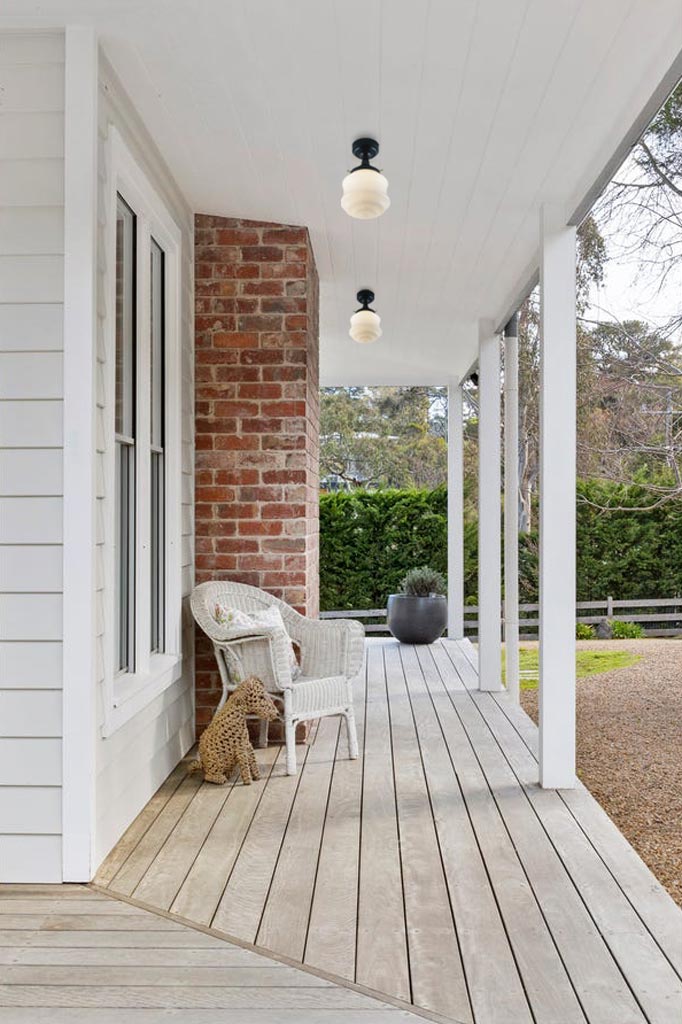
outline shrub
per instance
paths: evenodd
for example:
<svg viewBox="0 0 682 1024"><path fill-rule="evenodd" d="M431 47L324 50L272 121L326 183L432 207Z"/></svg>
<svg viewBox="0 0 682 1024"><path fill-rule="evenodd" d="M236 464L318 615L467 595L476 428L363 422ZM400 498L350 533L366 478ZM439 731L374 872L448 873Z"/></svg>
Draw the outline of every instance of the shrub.
<svg viewBox="0 0 682 1024"><path fill-rule="evenodd" d="M402 592L407 595L418 596L445 595L447 590L446 580L442 573L427 566L422 566L411 570L405 575L400 584Z"/></svg>
<svg viewBox="0 0 682 1024"><path fill-rule="evenodd" d="M447 492L444 486L431 491L418 489L342 492L320 495L320 602L322 610L385 607L388 595L396 591L406 572L415 566L428 565L445 574L447 570ZM604 600L609 593L619 600L675 597L682 594L682 500L674 500L644 511L633 511L651 501L647 491L638 485L624 486L607 481L578 481L577 492L577 601ZM538 537L536 532L519 536L519 587L521 603L535 603L538 599ZM469 509L464 528L464 591L467 604L477 603L477 524ZM619 506L605 512L607 506Z"/></svg>
<svg viewBox="0 0 682 1024"><path fill-rule="evenodd" d="M589 640L594 639L596 635L594 627L592 625L584 623L576 623L576 640Z"/></svg>
<svg viewBox="0 0 682 1024"><path fill-rule="evenodd" d="M610 594L619 600L674 597L682 593L682 501L676 499L645 510L641 507L653 504L651 493L639 485L621 485L608 481L578 481L577 492L577 599L581 601L602 600ZM618 506L609 511L602 511L610 506Z"/></svg>
<svg viewBox="0 0 682 1024"><path fill-rule="evenodd" d="M320 501L320 610L385 608L388 595L397 591L404 575L415 566L428 565L444 574L447 570L447 495L444 487L433 490L398 490L342 492L322 495ZM465 528L465 594L474 598L477 590L476 572L477 523L466 523Z"/></svg>
<svg viewBox="0 0 682 1024"><path fill-rule="evenodd" d="M612 620L610 624L612 629L612 634L614 639L640 639L645 637L645 632L640 624L633 622L625 622L618 620Z"/></svg>

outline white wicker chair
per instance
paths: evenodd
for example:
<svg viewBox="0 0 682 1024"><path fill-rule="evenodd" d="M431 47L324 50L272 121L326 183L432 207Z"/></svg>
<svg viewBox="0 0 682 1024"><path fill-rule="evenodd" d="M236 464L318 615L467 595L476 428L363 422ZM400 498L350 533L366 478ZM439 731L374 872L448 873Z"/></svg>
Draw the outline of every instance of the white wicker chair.
<svg viewBox="0 0 682 1024"><path fill-rule="evenodd" d="M364 665L364 628L354 620L319 621L305 618L284 602L255 587L227 581L210 581L196 587L191 598L191 607L195 620L213 643L223 688L219 709L240 680L252 674L261 679L268 690L283 701L287 768L287 774L296 775L295 729L298 722L333 715L343 715L345 719L350 759L357 758L358 750L351 684ZM273 605L279 608L288 634L300 647L301 675L292 681L289 644L280 631L266 626L232 627L218 625L213 614L216 603L246 612L253 612ZM267 744L267 721L260 725L260 744Z"/></svg>

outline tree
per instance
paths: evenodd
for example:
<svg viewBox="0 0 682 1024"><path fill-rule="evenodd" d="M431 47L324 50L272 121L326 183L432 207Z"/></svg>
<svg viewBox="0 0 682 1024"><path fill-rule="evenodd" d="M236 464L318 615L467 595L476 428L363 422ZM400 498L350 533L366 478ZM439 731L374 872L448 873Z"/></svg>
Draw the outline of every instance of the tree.
<svg viewBox="0 0 682 1024"><path fill-rule="evenodd" d="M611 253L636 264L642 279L660 292L673 276L679 284L679 271L682 254L682 85L680 83L665 103L605 191L595 209L595 218L607 240ZM677 336L682 326L682 305L677 288L677 308L671 310L664 332L670 336Z"/></svg>
<svg viewBox="0 0 682 1024"><path fill-rule="evenodd" d="M637 483L651 490L651 505L682 494L682 469L680 465L682 450L682 361L679 351L669 338L651 326L637 320L624 323L601 323L593 325L586 336L589 340L590 372L579 396L579 405L586 408L583 420L589 419L590 430L582 430L578 438L578 457L580 474L609 480L622 484Z"/></svg>
<svg viewBox="0 0 682 1024"><path fill-rule="evenodd" d="M447 397L445 388L405 387L398 388L378 387L374 388L324 388L321 397L321 444L320 465L322 485L329 489L436 487L447 480Z"/></svg>
<svg viewBox="0 0 682 1024"><path fill-rule="evenodd" d="M593 361L592 388L586 388L582 398L593 398L593 430L579 435L579 463L595 474L622 483L637 482L650 491L650 504L660 504L682 495L680 456L682 449L682 361L679 348L682 313L679 284L682 253L682 83L662 107L604 193L595 210L595 220L608 245L610 257L635 263L639 280L661 293L664 289L672 307L666 323L657 328L638 321L589 324Z"/></svg>

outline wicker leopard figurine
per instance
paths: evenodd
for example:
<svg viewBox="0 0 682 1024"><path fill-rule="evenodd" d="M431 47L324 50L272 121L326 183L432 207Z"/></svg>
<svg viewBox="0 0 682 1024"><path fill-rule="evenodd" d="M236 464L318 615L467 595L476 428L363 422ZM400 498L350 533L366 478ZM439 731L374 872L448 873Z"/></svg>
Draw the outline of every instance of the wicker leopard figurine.
<svg viewBox="0 0 682 1024"><path fill-rule="evenodd" d="M258 780L260 775L253 749L249 739L246 716L251 714L271 722L280 716L273 701L266 691L262 682L255 677L249 677L236 688L221 710L217 712L199 740L199 759L190 764L189 773L202 769L205 781L221 785L226 783L234 768L238 765L243 785L250 785L252 780Z"/></svg>

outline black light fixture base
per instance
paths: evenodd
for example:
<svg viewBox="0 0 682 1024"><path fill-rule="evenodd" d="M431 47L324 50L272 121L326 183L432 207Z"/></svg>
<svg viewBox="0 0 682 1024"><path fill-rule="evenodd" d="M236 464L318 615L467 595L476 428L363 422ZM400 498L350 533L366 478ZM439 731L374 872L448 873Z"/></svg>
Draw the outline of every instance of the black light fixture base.
<svg viewBox="0 0 682 1024"><path fill-rule="evenodd" d="M352 151L355 157L365 162L368 162L379 154L379 144L374 138L363 137L355 140L352 145Z"/></svg>
<svg viewBox="0 0 682 1024"><path fill-rule="evenodd" d="M361 305L363 309L368 309L370 304L375 300L375 293L369 289L362 289L358 291L356 296L357 300Z"/></svg>

